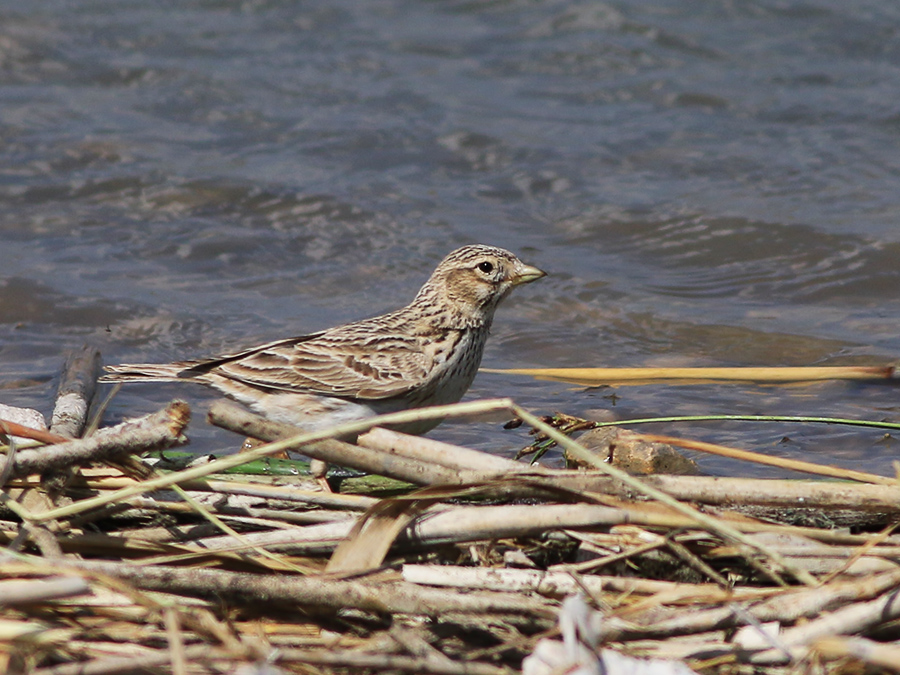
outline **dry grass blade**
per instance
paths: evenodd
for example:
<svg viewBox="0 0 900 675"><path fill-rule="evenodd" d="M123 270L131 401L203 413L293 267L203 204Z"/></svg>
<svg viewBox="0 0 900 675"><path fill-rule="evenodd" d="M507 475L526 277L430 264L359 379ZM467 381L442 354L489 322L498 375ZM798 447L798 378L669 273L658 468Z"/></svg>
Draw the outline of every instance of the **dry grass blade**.
<svg viewBox="0 0 900 675"><path fill-rule="evenodd" d="M657 434L639 434L641 438L653 442L659 442L701 452L777 467L790 470L841 479L875 484L897 486L896 478L882 476L865 472L824 465L798 460L771 456L721 445Z"/></svg>
<svg viewBox="0 0 900 675"><path fill-rule="evenodd" d="M427 491L419 491L419 498L388 499L381 501L374 506L356 522L346 539L338 545L331 557L326 568L327 573L339 573L358 572L375 568L380 566L398 535L419 515L427 508L443 499L444 495L428 497L420 494Z"/></svg>
<svg viewBox="0 0 900 675"><path fill-rule="evenodd" d="M188 671L187 655L186 654L178 613L173 608L168 608L163 611L163 618L167 637L169 645L169 652L171 656L172 675L187 675Z"/></svg>

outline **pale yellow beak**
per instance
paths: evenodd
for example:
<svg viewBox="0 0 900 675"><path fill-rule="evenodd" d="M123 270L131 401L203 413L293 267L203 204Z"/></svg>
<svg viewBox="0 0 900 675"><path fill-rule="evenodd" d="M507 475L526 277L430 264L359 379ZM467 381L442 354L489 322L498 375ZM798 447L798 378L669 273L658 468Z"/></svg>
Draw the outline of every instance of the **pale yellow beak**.
<svg viewBox="0 0 900 675"><path fill-rule="evenodd" d="M532 282L545 276L547 273L536 267L528 265L520 262L516 267L516 274L512 281L513 285L519 285Z"/></svg>

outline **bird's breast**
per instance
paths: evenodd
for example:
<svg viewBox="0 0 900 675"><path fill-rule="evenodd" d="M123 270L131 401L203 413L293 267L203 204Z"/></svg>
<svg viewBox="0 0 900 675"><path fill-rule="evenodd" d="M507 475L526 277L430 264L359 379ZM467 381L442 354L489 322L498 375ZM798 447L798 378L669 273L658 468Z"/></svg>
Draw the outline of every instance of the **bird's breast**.
<svg viewBox="0 0 900 675"><path fill-rule="evenodd" d="M449 331L445 338L430 345L432 368L427 384L421 387L419 392L413 392L418 400L414 405L438 405L458 402L466 392L474 379L481 361L487 332L480 330L465 330L463 331Z"/></svg>

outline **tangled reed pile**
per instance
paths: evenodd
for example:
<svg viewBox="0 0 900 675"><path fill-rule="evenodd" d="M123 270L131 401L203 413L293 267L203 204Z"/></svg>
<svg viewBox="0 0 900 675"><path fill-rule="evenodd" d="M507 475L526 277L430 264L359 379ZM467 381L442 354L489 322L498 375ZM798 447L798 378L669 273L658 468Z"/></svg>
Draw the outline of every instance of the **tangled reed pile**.
<svg viewBox="0 0 900 675"><path fill-rule="evenodd" d="M899 672L900 539L891 533L900 513L900 488L894 479L860 474L854 481L737 479L700 476L630 476L505 399L415 413L441 416L504 409L545 433L591 469L556 471L378 429L341 428L336 435L360 434L355 445L267 422L226 402L212 406L210 422L267 442L245 453L180 466L164 460L184 439L189 407L179 401L154 414L72 440L83 423L79 413L55 416L49 434L4 424L5 436L38 437L41 447L12 442L0 461L3 501L0 517L0 670L10 673L81 675L145 672L188 673L414 673L493 675L521 672L546 673L639 672L611 656L626 655L659 673ZM303 454L395 480L345 480L330 493L303 476L228 474L229 469L300 448ZM82 355L66 371L60 393L85 411L93 389L92 360ZM557 626L561 606L574 595L583 604ZM561 630L567 646L554 651ZM154 450L163 460L141 459ZM362 484L368 494L350 494Z"/></svg>

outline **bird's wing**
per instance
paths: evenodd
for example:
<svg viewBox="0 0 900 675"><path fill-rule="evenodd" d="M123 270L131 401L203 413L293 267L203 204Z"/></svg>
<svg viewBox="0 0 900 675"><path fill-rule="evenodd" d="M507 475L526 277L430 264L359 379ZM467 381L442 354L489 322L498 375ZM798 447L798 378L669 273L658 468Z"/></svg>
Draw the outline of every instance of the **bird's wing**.
<svg viewBox="0 0 900 675"><path fill-rule="evenodd" d="M254 386L285 391L308 393L347 398L380 399L401 395L424 383L431 369L432 359L423 349L421 342L415 337L378 334L362 335L336 335L326 332L274 342L244 351L203 362L183 372L182 378L207 373L214 373Z"/></svg>

